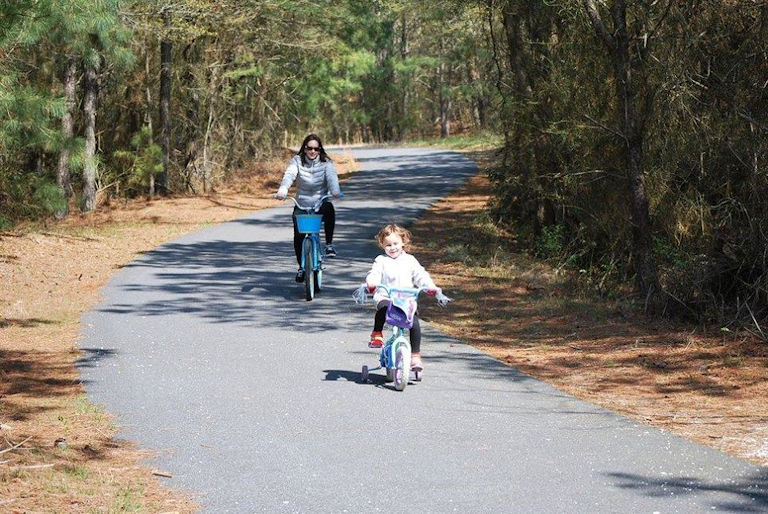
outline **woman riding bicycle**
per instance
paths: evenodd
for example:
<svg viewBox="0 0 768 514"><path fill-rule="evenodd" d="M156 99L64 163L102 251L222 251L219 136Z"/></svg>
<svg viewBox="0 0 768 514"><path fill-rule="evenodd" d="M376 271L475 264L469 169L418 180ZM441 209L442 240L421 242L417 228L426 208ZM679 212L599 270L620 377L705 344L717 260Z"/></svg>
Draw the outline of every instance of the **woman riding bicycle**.
<svg viewBox="0 0 768 514"><path fill-rule="evenodd" d="M296 181L297 186L296 197L299 204L303 206L312 206L322 197L330 193L335 197L339 197L341 193L338 180L338 176L333 162L326 153L319 137L314 134L309 134L303 141L300 149L288 164L276 195L280 199L286 198L290 187ZM333 237L335 225L335 210L332 203L326 198L318 209L318 213L323 215L325 242L325 256L330 257L336 257L336 252L333 246ZM301 251L304 235L299 233L295 217L296 212L302 212L296 206L293 212L294 248L297 261L301 267ZM300 266L295 279L298 283L304 281L304 271Z"/></svg>

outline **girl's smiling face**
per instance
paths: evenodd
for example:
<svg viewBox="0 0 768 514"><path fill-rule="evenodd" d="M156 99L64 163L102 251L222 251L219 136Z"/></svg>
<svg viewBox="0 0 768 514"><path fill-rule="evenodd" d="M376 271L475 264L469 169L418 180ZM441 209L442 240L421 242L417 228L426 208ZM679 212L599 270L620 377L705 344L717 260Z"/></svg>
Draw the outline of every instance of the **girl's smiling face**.
<svg viewBox="0 0 768 514"><path fill-rule="evenodd" d="M383 248L386 254L393 259L399 257L403 253L403 249L404 245L403 240L397 233L393 233L386 237L383 241Z"/></svg>

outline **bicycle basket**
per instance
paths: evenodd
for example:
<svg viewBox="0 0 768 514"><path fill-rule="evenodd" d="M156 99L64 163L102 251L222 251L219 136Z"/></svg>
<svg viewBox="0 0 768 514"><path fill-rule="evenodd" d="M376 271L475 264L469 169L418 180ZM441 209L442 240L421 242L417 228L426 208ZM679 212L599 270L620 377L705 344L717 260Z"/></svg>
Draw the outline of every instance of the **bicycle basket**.
<svg viewBox="0 0 768 514"><path fill-rule="evenodd" d="M312 233L318 233L321 228L322 215L316 214L295 214L298 232L303 234Z"/></svg>
<svg viewBox="0 0 768 514"><path fill-rule="evenodd" d="M391 299L386 312L386 321L388 324L402 328L411 328L413 324L413 319L417 308L417 304L413 297L400 297L396 296Z"/></svg>

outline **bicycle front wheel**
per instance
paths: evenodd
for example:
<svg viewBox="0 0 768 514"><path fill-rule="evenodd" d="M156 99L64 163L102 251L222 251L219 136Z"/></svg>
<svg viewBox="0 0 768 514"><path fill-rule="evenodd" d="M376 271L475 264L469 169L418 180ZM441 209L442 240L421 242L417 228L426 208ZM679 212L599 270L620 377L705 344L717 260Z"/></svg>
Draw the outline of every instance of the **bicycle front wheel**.
<svg viewBox="0 0 768 514"><path fill-rule="evenodd" d="M400 344L396 350L394 374L394 386L397 391L404 391L409 381L410 367L410 348L405 344Z"/></svg>
<svg viewBox="0 0 768 514"><path fill-rule="evenodd" d="M306 301L310 301L314 298L315 290L315 276L313 268L314 258L314 248L311 239L308 237L304 239L303 246L304 277L305 295Z"/></svg>

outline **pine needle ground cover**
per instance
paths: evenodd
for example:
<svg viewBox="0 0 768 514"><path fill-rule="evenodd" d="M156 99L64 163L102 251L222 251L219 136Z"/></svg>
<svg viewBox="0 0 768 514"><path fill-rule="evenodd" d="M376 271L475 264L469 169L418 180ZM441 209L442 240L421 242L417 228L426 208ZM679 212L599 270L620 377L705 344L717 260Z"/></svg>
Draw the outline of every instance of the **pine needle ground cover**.
<svg viewBox="0 0 768 514"><path fill-rule="evenodd" d="M762 465L768 465L768 347L749 334L720 331L720 327L681 324L645 316L628 301L600 299L575 291L568 273L531 259L517 249L515 234L500 231L487 220L485 208L492 192L486 175L480 173L460 191L436 204L413 228L416 253L454 302L443 311L425 302L420 308L424 318L436 324L441 330L484 351L500 361L547 382L562 391L649 424ZM494 152L476 152L468 155L484 170L493 162Z"/></svg>

